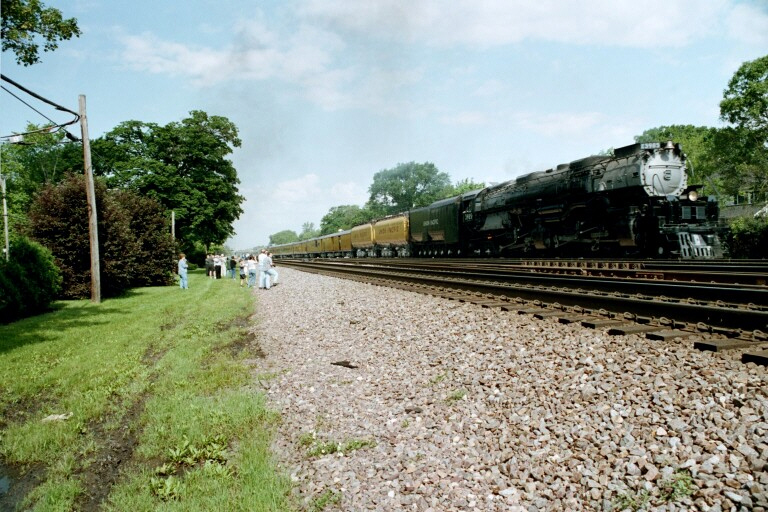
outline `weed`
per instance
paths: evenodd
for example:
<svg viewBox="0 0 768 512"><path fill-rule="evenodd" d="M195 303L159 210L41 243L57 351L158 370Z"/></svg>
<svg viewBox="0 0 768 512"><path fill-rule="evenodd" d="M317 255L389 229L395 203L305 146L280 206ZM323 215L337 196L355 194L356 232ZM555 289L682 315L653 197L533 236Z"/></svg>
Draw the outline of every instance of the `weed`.
<svg viewBox="0 0 768 512"><path fill-rule="evenodd" d="M446 380L449 376L449 372L445 372L441 374L434 377L429 381L430 385L436 385Z"/></svg>
<svg viewBox="0 0 768 512"><path fill-rule="evenodd" d="M407 428L410 424L410 423L408 419L404 419L401 423L401 427L403 428Z"/></svg>
<svg viewBox="0 0 768 512"><path fill-rule="evenodd" d="M673 502L691 496L696 488L689 470L682 469L677 471L668 478L664 480L660 483L661 499L664 502Z"/></svg>
<svg viewBox="0 0 768 512"><path fill-rule="evenodd" d="M308 456L313 457L336 453L336 452L340 451L340 447L339 443L332 441L316 441L307 451Z"/></svg>
<svg viewBox="0 0 768 512"><path fill-rule="evenodd" d="M309 447L315 442L316 438L316 433L313 431L311 432L302 433L299 438L299 445L303 447Z"/></svg>
<svg viewBox="0 0 768 512"><path fill-rule="evenodd" d="M322 512L326 506L331 505L336 505L340 503L342 496L340 492L337 492L330 489L326 489L323 493L314 499L313 500L310 506L310 510L313 512Z"/></svg>
<svg viewBox="0 0 768 512"><path fill-rule="evenodd" d="M465 389L459 389L450 394L446 400L446 401L451 402L453 402L458 401L462 399L466 396L467 392Z"/></svg>
<svg viewBox="0 0 768 512"><path fill-rule="evenodd" d="M650 494L644 490L636 494L630 493L623 494L617 497L614 503L617 510L623 510L628 509L634 512L644 509L650 503Z"/></svg>
<svg viewBox="0 0 768 512"><path fill-rule="evenodd" d="M150 489L152 494L164 501L175 500L180 498L183 493L183 482L178 478L172 475L165 478L151 477L150 482Z"/></svg>

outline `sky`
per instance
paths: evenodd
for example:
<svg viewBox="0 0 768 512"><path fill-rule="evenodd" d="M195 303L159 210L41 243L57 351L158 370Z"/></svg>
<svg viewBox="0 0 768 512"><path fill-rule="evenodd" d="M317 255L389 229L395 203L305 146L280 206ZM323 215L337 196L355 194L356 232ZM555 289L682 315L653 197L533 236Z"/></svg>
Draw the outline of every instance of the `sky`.
<svg viewBox="0 0 768 512"><path fill-rule="evenodd" d="M720 126L719 103L730 79L741 64L768 54L768 0L273 0L153 0L43 0L77 21L83 35L41 55L43 62L27 67L16 65L13 54L2 53L2 73L27 88L77 112L79 95L85 95L90 138L98 138L126 120L163 124L182 121L193 109L228 118L237 126L242 144L230 156L239 176L243 212L227 245L234 250L266 245L270 235L286 229L299 232L307 221L316 227L331 207L365 203L375 173L408 162L432 162L454 182L466 179L491 184L629 144L646 129L673 124ZM24 131L27 123L43 124L46 119L0 90L0 136ZM37 109L60 123L72 117L33 102Z"/></svg>

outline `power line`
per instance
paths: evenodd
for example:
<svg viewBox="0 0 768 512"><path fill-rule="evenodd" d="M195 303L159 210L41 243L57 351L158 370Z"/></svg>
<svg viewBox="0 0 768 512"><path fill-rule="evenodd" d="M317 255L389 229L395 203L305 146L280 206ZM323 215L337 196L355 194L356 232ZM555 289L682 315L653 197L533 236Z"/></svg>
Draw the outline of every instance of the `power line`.
<svg viewBox="0 0 768 512"><path fill-rule="evenodd" d="M3 86L1 88L10 94L34 111L49 120L55 126L46 128L18 134L0 136L0 139L11 139L17 137L22 137L26 135L48 131L56 131L61 130L65 127L77 122L81 119L79 114L67 108L57 104L50 100L26 88L4 75L0 74L0 79L9 83L29 95L52 106L57 110L69 113L75 116L74 119L66 123L57 123L33 107ZM64 130L66 136L69 140L76 141L79 140L66 130Z"/></svg>

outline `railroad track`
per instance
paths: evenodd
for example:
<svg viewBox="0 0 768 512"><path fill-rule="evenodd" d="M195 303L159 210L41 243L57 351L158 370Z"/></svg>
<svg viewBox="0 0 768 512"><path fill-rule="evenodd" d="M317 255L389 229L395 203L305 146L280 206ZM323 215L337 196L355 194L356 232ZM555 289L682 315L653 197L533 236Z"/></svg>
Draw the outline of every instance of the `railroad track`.
<svg viewBox="0 0 768 512"><path fill-rule="evenodd" d="M640 334L651 340L663 340L675 338L692 339L696 349L714 351L741 350L742 360L768 366L768 286L757 284L734 284L712 280L673 281L669 279L597 274L540 272L470 261L453 261L448 264L407 260L326 260L308 261L282 260L281 264L307 271L420 292L534 316L538 318L554 317L561 323L579 323L584 326L604 330L613 335ZM750 271L753 280L765 279L765 275Z"/></svg>

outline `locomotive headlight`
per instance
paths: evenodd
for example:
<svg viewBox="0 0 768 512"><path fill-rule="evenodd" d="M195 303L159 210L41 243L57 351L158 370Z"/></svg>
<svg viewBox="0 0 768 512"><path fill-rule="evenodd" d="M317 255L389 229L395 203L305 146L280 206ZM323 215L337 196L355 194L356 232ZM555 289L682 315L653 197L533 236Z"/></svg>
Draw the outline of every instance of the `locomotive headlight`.
<svg viewBox="0 0 768 512"><path fill-rule="evenodd" d="M688 199L691 201L695 201L697 200L699 196L697 191L695 190L693 190L688 193Z"/></svg>

